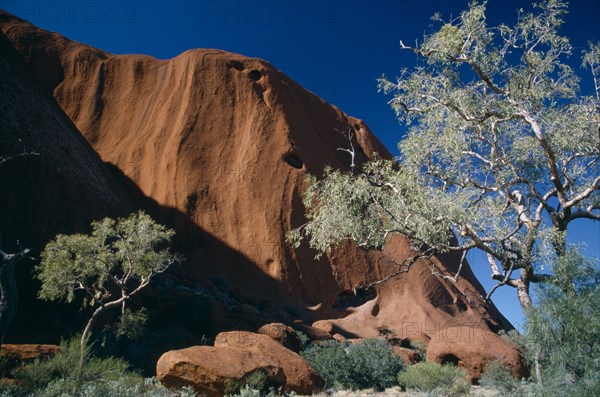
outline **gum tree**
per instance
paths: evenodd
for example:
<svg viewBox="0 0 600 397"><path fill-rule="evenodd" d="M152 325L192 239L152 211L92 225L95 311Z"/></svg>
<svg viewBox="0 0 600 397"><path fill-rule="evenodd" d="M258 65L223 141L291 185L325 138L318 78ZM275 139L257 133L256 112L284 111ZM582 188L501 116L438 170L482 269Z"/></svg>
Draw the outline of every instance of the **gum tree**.
<svg viewBox="0 0 600 397"><path fill-rule="evenodd" d="M583 55L583 64L593 76L595 95L585 96L579 93L579 78L567 61L573 52L569 40L558 33L566 11L566 4L558 0L549 0L535 6L535 13L519 11L516 25L487 26L486 5L474 2L456 18L445 22L437 15L433 17L441 26L412 47L400 42L401 49L414 53L418 60L417 66L402 70L394 82L382 76L379 89L394 96L389 103L410 130L399 144L401 155L395 161L374 160L351 172L326 169L322 178L309 177L310 186L304 196L308 221L290 234L297 245L304 238L321 254L346 238L365 248L382 247L390 234L398 233L408 236L424 256L447 252L460 252L464 263L467 252L477 249L484 252L485 263L497 284L487 295L487 300L499 286L510 286L516 289L521 306L526 309L531 305L530 284L552 280L545 272L551 263L567 253L566 239L569 228L577 219L600 220L600 79L600 45L592 45ZM398 274L408 270L416 257L398 262ZM456 280L458 274L441 276Z"/></svg>
<svg viewBox="0 0 600 397"><path fill-rule="evenodd" d="M95 308L83 331L80 344L81 360L83 360L85 344L94 324L102 314L112 308L121 307L121 321L125 321L132 316L126 309L127 301L148 285L154 275L163 272L178 259L168 248L174 231L154 222L151 217L140 211L124 219L115 220L108 218L98 222L92 222L92 234L59 235L47 245L41 255L41 261L36 270L37 278L43 283L38 296L43 299L73 301L80 290L83 296L82 306Z"/></svg>

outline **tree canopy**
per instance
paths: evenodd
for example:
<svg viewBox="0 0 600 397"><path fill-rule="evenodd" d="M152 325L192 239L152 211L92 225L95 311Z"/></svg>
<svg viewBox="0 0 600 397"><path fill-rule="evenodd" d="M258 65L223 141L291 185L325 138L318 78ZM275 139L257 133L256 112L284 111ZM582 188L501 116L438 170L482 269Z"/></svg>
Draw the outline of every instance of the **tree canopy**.
<svg viewBox="0 0 600 397"><path fill-rule="evenodd" d="M431 254L452 251L461 252L464 261L469 250L478 249L485 253L492 276L498 282L487 298L501 285L516 287L521 304L525 308L531 304L530 284L551 279L546 271L554 260L567 252L566 238L569 224L578 219L600 220L600 79L600 45L592 44L583 54L583 63L594 79L593 95L581 95L578 76L568 61L573 51L568 39L558 33L568 6L560 0L549 0L535 5L535 12L519 11L516 25L487 26L486 4L474 2L456 18L444 22L438 14L433 17L441 26L411 47L400 41L401 49L415 53L418 60L416 68L402 69L396 81L381 77L379 89L393 95L390 104L409 132L399 143L400 157L394 160L376 159L349 173L327 168L322 179L309 177L310 186L304 196L308 221L290 234L297 245L304 238L321 254L344 239L352 239L365 248L382 247L390 234L400 233L409 237L415 246Z"/></svg>
<svg viewBox="0 0 600 397"><path fill-rule="evenodd" d="M96 308L84 330L81 341L82 352L87 337L99 315L110 308L121 306L121 321L134 318L126 309L126 304L129 299L149 284L154 275L163 272L179 258L168 250L174 231L156 223L150 216L141 211L126 218L115 220L108 218L92 223L92 234L59 235L47 245L41 255L41 263L36 267L37 278L43 283L38 296L43 299L73 301L80 291L83 295L82 306Z"/></svg>

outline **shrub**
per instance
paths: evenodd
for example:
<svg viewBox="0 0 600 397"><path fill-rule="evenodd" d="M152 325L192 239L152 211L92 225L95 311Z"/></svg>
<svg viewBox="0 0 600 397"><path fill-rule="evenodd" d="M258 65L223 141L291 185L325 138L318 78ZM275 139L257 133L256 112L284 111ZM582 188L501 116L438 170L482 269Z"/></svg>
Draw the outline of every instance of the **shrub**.
<svg viewBox="0 0 600 397"><path fill-rule="evenodd" d="M12 382L7 379L0 379L0 397L20 397L25 396L24 392L19 386L19 385Z"/></svg>
<svg viewBox="0 0 600 397"><path fill-rule="evenodd" d="M51 389L70 390L73 394L78 390L80 385L90 381L112 381L120 379L140 383L142 378L129 370L129 364L123 360L114 358L96 358L91 355L91 349L89 345L84 346L84 363L80 368L80 346L78 337L61 343L62 350L50 358L38 360L26 366L16 374L19 380L29 389L39 390L47 386Z"/></svg>
<svg viewBox="0 0 600 397"><path fill-rule="evenodd" d="M127 378L120 378L110 381L88 381L81 384L76 394L70 394L68 380L61 379L53 382L44 389L39 392L35 397L62 397L66 396L85 397L190 397L194 397L195 393L192 388L187 387L178 392L174 392L170 391L153 378L146 379L141 382L132 382Z"/></svg>
<svg viewBox="0 0 600 397"><path fill-rule="evenodd" d="M458 396L468 393L470 389L470 385L466 378L466 373L461 369L453 365L442 365L437 363L430 362L426 363L420 363L410 366L398 374L398 383L405 388L430 393L435 396Z"/></svg>
<svg viewBox="0 0 600 397"><path fill-rule="evenodd" d="M262 397L262 391L258 389L255 389L249 386L250 385L245 385L240 389L238 394L233 395L232 397Z"/></svg>
<svg viewBox="0 0 600 397"><path fill-rule="evenodd" d="M310 341L310 339L307 334L301 331L296 330L296 334L297 334L301 342L303 348L306 348L308 345Z"/></svg>
<svg viewBox="0 0 600 397"><path fill-rule="evenodd" d="M249 391L244 392L250 395L255 391L260 394L268 389L268 379L266 374L261 370L257 370L247 375L243 378L239 380L229 379L225 381L225 394L234 394L242 391L242 389Z"/></svg>
<svg viewBox="0 0 600 397"><path fill-rule="evenodd" d="M348 358L353 368L354 377L352 377L359 389L371 387L382 390L397 384L397 374L403 367L401 358L395 355L391 346L384 340L370 339L358 344L351 345L348 351Z"/></svg>
<svg viewBox="0 0 600 397"><path fill-rule="evenodd" d="M342 343L332 340L328 340L320 343L311 345L305 350L301 354L315 369L324 380L326 387L334 387L349 388L351 383L351 366L347 357L346 349L349 348L347 344Z"/></svg>
<svg viewBox="0 0 600 397"><path fill-rule="evenodd" d="M499 361L491 361L485 367L479 382L482 387L497 389L501 395L516 395L520 385L520 381L516 380L509 369Z"/></svg>
<svg viewBox="0 0 600 397"><path fill-rule="evenodd" d="M228 397L295 397L298 395L294 392L281 394L277 392L272 388L267 391L255 388L249 385L246 385L241 388L237 394L233 395L228 395Z"/></svg>
<svg viewBox="0 0 600 397"><path fill-rule="evenodd" d="M0 387L0 397L22 397L26 396L45 397L135 397L143 396L152 397L194 397L194 392L189 388L185 388L178 392L171 392L153 378L145 379L130 369L129 364L124 360L112 357L106 358L92 357L90 345L85 345L83 365L80 365L80 335L68 341L61 343L62 350L51 358L39 359L15 372L16 382L10 385Z"/></svg>
<svg viewBox="0 0 600 397"><path fill-rule="evenodd" d="M314 344L301 354L315 369L325 381L327 387L333 387L347 389L363 389L368 388L383 389L397 384L396 374L402 369L402 362L400 358L394 355L392 348L388 343L382 340L370 339L357 344L350 344L333 341L325 341L319 344Z"/></svg>

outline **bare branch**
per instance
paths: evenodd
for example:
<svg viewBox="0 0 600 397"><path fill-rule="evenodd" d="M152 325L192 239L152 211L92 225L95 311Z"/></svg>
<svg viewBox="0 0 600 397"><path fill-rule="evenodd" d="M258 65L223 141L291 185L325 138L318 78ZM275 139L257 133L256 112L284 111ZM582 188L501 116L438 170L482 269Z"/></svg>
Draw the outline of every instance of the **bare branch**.
<svg viewBox="0 0 600 397"><path fill-rule="evenodd" d="M600 221L600 213L594 213L590 211L586 210L582 210L572 213L566 221L567 223L576 219L583 218L598 221Z"/></svg>
<svg viewBox="0 0 600 397"><path fill-rule="evenodd" d="M40 154L36 152L23 152L23 153L5 156L0 157L0 167L5 163L9 161L20 157L29 156L37 156Z"/></svg>
<svg viewBox="0 0 600 397"><path fill-rule="evenodd" d="M343 148L338 148L335 150L344 151L350 154L351 158L351 169L354 170L355 166L355 151L353 143L354 133L350 127L348 130L344 132L340 131L336 131L346 137L349 143L350 148L349 149Z"/></svg>
<svg viewBox="0 0 600 397"><path fill-rule="evenodd" d="M531 127L537 140L545 153L547 164L550 174L550 178L556 189L557 198L564 209L567 202L564 193L564 187L560 179L555 154L548 143L540 126L537 122L531 115L522 110L521 114L523 118Z"/></svg>
<svg viewBox="0 0 600 397"><path fill-rule="evenodd" d="M563 207L564 209L568 209L576 205L583 200L587 198L595 191L600 189L600 176L598 176L589 187L582 192L578 195L564 204Z"/></svg>
<svg viewBox="0 0 600 397"><path fill-rule="evenodd" d="M358 287L361 289L368 289L372 287L386 282L389 280L409 271L410 269L418 260L430 258L434 255L434 251L431 247L423 252L421 252L409 258L404 259L400 264L397 261L386 254L386 256L393 264L397 266L399 270L376 281L370 283L364 286Z"/></svg>

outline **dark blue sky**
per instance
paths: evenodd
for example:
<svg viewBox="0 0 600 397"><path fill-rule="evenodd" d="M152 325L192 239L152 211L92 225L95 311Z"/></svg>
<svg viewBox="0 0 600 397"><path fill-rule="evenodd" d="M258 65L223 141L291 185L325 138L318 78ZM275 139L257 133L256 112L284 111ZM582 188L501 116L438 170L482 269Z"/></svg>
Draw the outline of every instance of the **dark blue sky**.
<svg viewBox="0 0 600 397"><path fill-rule="evenodd" d="M431 15L439 10L445 19L450 15L456 15L467 6L468 0L331 1L210 1L198 0L176 1L93 1L73 0L57 1L0 0L0 7L45 29L58 32L68 37L116 54L140 53L167 60L191 48L217 48L267 60L305 87L351 115L365 120L374 132L393 153L397 153L396 146L404 130L387 104L389 98L377 93L376 79L384 73L393 78L401 67L410 67L414 62L414 56L399 49L399 39L411 44L432 26ZM600 0L571 0L563 31L575 48L574 61L579 66L580 50L587 47L587 41L600 41ZM503 21L511 26L515 21L517 8L531 9L531 1L514 0L490 0L488 4L488 21L491 26ZM494 301L513 323L522 324L522 314L513 289L505 288L497 292ZM600 258L600 225L587 224L573 233L573 239L588 242L590 254ZM486 288L491 288L488 269L473 266ZM590 93L591 79L583 78L584 91Z"/></svg>

